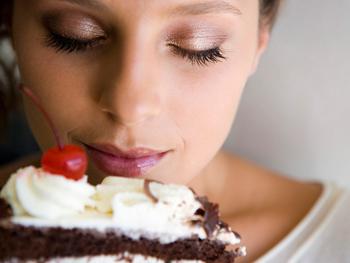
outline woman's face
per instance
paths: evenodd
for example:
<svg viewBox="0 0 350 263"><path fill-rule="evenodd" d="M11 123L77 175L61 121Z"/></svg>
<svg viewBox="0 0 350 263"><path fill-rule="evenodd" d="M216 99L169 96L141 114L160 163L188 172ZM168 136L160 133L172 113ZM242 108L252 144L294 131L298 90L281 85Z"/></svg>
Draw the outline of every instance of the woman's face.
<svg viewBox="0 0 350 263"><path fill-rule="evenodd" d="M13 39L23 83L34 91L40 99L66 143L82 145L89 153L89 173L100 179L109 174L129 176L144 176L148 178L168 182L187 183L204 169L222 145L231 127L242 92L248 77L253 71L266 42L268 34L265 29L259 30L259 11L258 0L206 1L188 0L134 0L130 1L96 0L15 0L13 23ZM30 101L25 99L25 108L30 125L37 140L43 150L55 145L52 134L42 116Z"/></svg>

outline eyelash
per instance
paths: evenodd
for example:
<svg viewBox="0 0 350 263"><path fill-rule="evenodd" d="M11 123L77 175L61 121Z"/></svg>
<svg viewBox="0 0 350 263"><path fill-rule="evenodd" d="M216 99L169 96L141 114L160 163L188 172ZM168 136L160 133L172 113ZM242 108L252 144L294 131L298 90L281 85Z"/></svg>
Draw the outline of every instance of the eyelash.
<svg viewBox="0 0 350 263"><path fill-rule="evenodd" d="M174 53L190 61L193 65L196 64L200 66L206 66L210 63L216 63L226 59L226 57L224 56L220 47L216 47L206 50L194 51L196 50L190 50L184 49L174 44L168 44L173 50Z"/></svg>
<svg viewBox="0 0 350 263"><path fill-rule="evenodd" d="M46 40L46 44L50 47L51 47L55 48L57 52L64 52L68 53L79 52L83 52L87 50L88 49L93 48L99 45L102 41L106 40L106 38L102 36L94 39L86 39L88 40L81 39L77 39L70 37L64 36L54 32L50 32L49 35Z"/></svg>
<svg viewBox="0 0 350 263"><path fill-rule="evenodd" d="M54 32L50 32L46 40L46 44L50 47L55 48L57 52L64 52L68 53L79 52L83 52L91 48L98 46L100 42L106 40L105 36L94 39L89 40L77 39L70 37L64 36L60 34ZM196 64L200 66L206 66L210 63L217 63L227 58L222 54L222 50L218 47L213 48L206 50L197 51L184 49L174 44L168 44L168 46L172 48L173 53L181 57L190 61L193 65Z"/></svg>

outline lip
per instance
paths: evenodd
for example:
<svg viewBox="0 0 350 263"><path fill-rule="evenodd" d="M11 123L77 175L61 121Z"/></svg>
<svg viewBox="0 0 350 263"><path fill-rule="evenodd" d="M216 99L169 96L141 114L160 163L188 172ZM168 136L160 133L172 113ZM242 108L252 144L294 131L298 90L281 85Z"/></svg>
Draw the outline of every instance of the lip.
<svg viewBox="0 0 350 263"><path fill-rule="evenodd" d="M90 156L98 168L102 170L105 173L109 175L127 177L139 177L145 175L148 171L159 163L165 156L170 151L158 151L146 148L134 148L126 150L122 150L118 148L113 145L107 144L84 144Z"/></svg>

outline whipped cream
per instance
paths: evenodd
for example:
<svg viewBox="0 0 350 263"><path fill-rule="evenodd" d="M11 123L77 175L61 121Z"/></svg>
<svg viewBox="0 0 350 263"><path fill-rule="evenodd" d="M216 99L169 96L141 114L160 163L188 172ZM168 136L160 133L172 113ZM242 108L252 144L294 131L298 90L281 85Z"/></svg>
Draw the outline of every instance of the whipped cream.
<svg viewBox="0 0 350 263"><path fill-rule="evenodd" d="M180 237L188 238L195 234L201 238L206 238L206 234L204 230L201 226L195 226L192 221L196 219L195 213L202 205L197 201L192 191L186 186L167 184L163 184L156 182L150 182L140 179L129 179L117 177L107 177L97 188L96 196L97 208L102 212L112 213L115 226L128 232L128 235L137 240L141 236L146 236L150 238L157 236L157 233L165 233L161 238L163 243L169 243Z"/></svg>
<svg viewBox="0 0 350 263"><path fill-rule="evenodd" d="M19 170L14 174L11 177L0 193L0 197L4 198L12 207L15 216L22 216L26 215L46 219L56 219L66 216L79 214L84 211L86 207L96 205L91 197L95 194L95 188L87 183L87 177L85 176L81 179L77 181L66 178L60 175L54 175L37 168L31 166Z"/></svg>

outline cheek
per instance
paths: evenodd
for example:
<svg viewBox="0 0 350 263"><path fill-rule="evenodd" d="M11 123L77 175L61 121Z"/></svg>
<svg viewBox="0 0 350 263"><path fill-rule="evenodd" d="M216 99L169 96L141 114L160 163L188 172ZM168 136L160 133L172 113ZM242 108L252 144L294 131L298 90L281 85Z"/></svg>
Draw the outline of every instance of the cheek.
<svg viewBox="0 0 350 263"><path fill-rule="evenodd" d="M177 107L173 106L173 114L176 114L177 122L180 127L185 147L183 157L187 160L183 162L188 165L186 174L193 175L198 174L210 161L221 147L227 137L235 117L240 101L243 90L250 72L253 55L252 49L248 48L235 56L233 54L230 60L220 66L214 66L210 71L202 73L197 76L189 76L187 80L182 79L183 83L178 85L182 88L182 105Z"/></svg>
<svg viewBox="0 0 350 263"><path fill-rule="evenodd" d="M78 76L83 76L77 72L71 71L64 64L60 64L58 60L53 63L47 64L46 59L40 59L40 57L49 57L34 44L33 53L27 48L22 50L19 46L18 53L22 82L30 88L39 98L43 106L48 113L54 124L62 135L66 134L66 131L71 129L80 122L88 115L82 113L87 110L84 97L86 96L84 87L86 87ZM52 145L51 132L46 129L43 124L46 122L38 112L33 104L25 98L25 107L29 122L33 130L40 145L46 148ZM35 58L31 55L35 53Z"/></svg>
<svg viewBox="0 0 350 263"><path fill-rule="evenodd" d="M27 15L28 12L24 12L24 6L30 9L30 5L18 4L15 8L13 30L13 39L21 76L21 81L32 90L39 98L43 106L62 135L65 135L67 130L74 128L79 122L83 122L87 114L82 113L88 111L85 97L88 96L86 87L88 81L87 72L82 71L87 67L77 67L73 65L74 63L66 59L60 54L54 52L44 45L45 32L42 32L33 15ZM52 133L45 123L46 122L42 115L30 101L24 98L24 104L29 123L36 138L39 144L42 148L46 148L54 144ZM26 27L22 27L25 20Z"/></svg>
<svg viewBox="0 0 350 263"><path fill-rule="evenodd" d="M192 176L198 173L213 157L222 145L228 134L236 112L247 77L248 66L236 67L236 63L241 65L239 62L232 62L215 65L201 73L183 74L177 74L177 81L171 82L176 84L177 88L174 88L177 94L172 97L180 100L168 103L171 116L176 122L181 133L184 147L181 158L185 159L184 163L186 167L181 167L188 170L183 173Z"/></svg>

